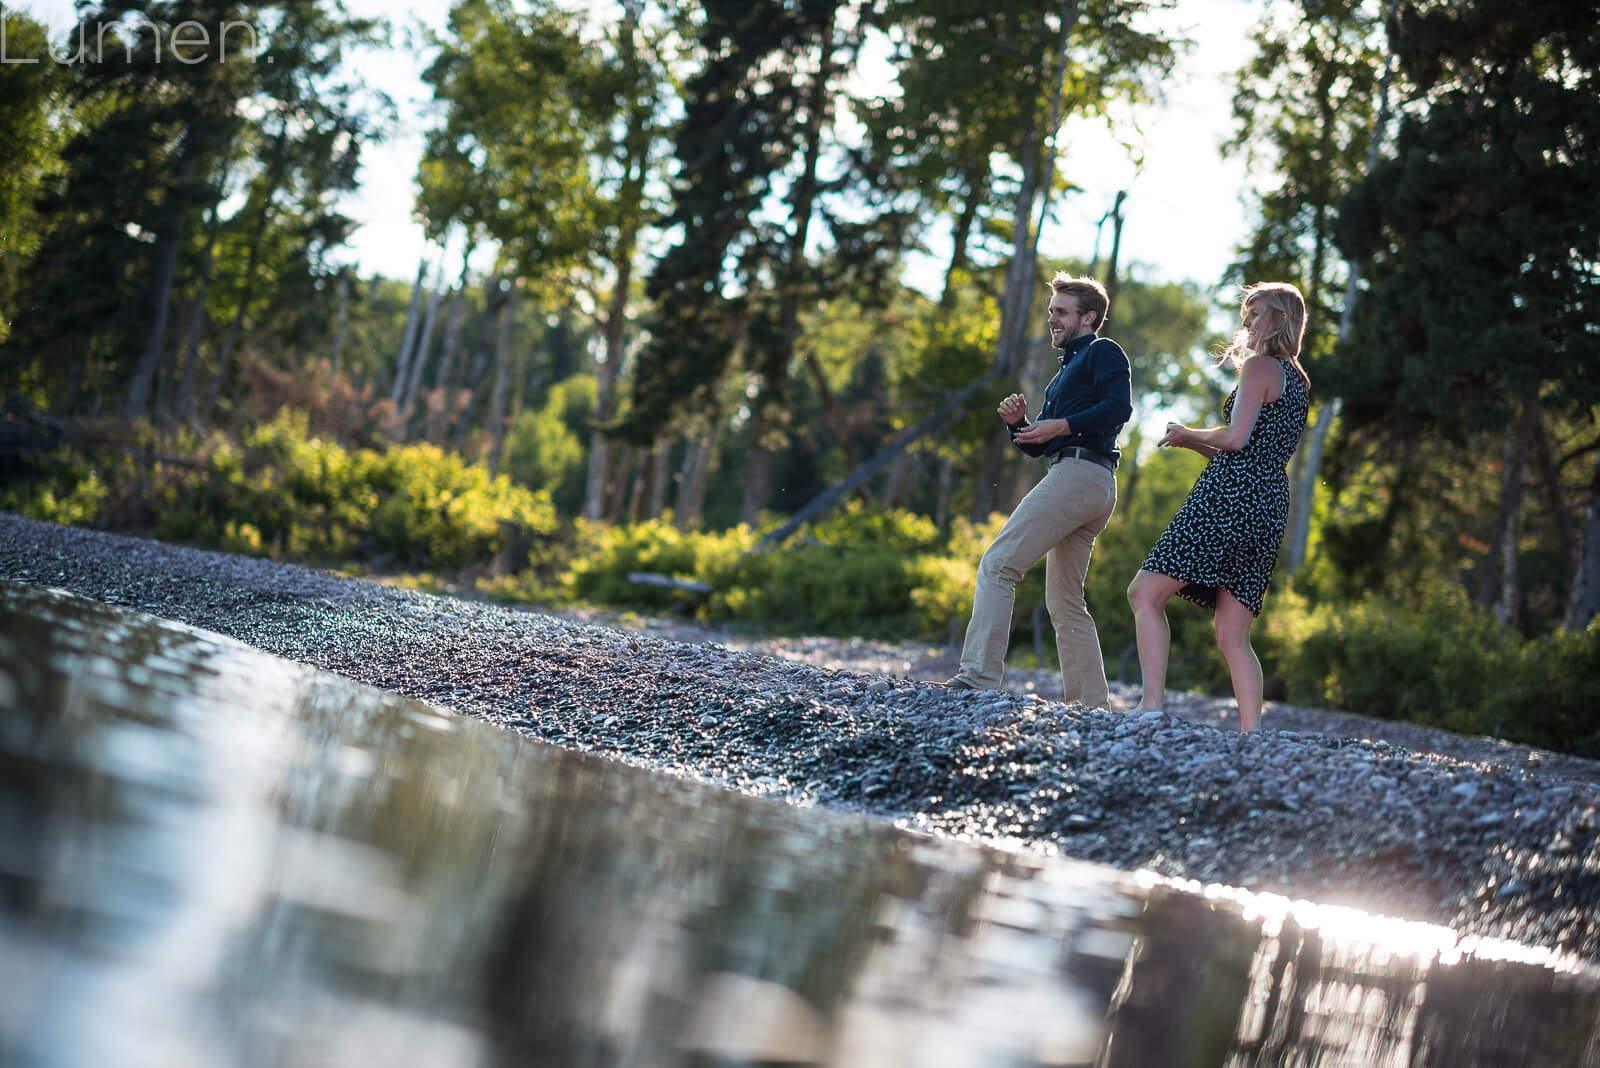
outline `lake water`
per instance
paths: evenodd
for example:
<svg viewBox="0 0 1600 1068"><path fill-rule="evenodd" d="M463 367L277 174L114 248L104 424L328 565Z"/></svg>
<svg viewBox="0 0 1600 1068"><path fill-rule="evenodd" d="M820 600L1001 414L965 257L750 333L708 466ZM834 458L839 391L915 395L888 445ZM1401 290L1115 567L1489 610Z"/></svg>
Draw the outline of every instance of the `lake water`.
<svg viewBox="0 0 1600 1068"><path fill-rule="evenodd" d="M620 1065L1127 1066L1600 1065L1600 984L1592 971L1522 946L1457 941L1447 930L1213 887L1185 886L1063 859L1019 855L905 833L881 822L754 799L548 746L252 650L222 637L64 594L0 581L0 1065L39 1066Z"/></svg>

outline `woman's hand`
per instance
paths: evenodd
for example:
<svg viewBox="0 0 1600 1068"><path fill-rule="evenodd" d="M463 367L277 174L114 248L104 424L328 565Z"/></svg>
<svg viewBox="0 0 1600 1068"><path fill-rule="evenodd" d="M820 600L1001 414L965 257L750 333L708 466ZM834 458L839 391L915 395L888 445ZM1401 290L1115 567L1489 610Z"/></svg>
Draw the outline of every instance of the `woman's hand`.
<svg viewBox="0 0 1600 1068"><path fill-rule="evenodd" d="M1163 436L1158 443L1158 447L1189 447L1191 443L1188 439L1190 433L1189 428L1182 424L1175 422L1168 422Z"/></svg>

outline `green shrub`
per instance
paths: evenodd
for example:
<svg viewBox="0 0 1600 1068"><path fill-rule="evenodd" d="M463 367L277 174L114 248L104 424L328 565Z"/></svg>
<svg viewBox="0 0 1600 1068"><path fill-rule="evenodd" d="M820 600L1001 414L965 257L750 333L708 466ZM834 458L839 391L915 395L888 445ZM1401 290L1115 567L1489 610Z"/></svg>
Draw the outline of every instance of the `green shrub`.
<svg viewBox="0 0 1600 1068"><path fill-rule="evenodd" d="M753 551L760 533L741 526L719 533L677 531L668 519L612 528L579 522L576 553L565 584L571 596L596 602L644 609L680 606L707 621L760 623L769 629L893 637L929 633L942 639L947 610L970 611L972 562L945 561L937 528L928 519L908 513L876 511L853 502L780 547ZM707 595L629 582L630 572L649 572L709 585L713 592ZM928 589L930 577L942 580L939 589Z"/></svg>
<svg viewBox="0 0 1600 1068"><path fill-rule="evenodd" d="M157 537L252 554L315 562L361 559L405 567L457 567L488 559L501 550L508 531L535 548L536 562L548 561L561 529L548 494L533 492L439 447L424 443L353 451L309 433L306 415L286 410L273 420L247 430L236 445L219 435L137 443L145 453L192 456L192 462L136 461L127 456L96 464L66 459L51 480L7 488L0 505L41 519L151 532Z"/></svg>
<svg viewBox="0 0 1600 1068"><path fill-rule="evenodd" d="M633 572L649 572L683 580L723 585L740 555L755 541L748 529L740 527L721 533L679 532L669 518L615 527L579 520L576 524L576 550L563 584L572 596L605 604L655 608L695 604L696 596L668 588L631 583L627 576Z"/></svg>
<svg viewBox="0 0 1600 1068"><path fill-rule="evenodd" d="M219 435L137 443L148 454L181 451L194 465L118 457L93 463L67 453L0 489L0 508L53 522L153 530L159 536L254 554L318 562L359 562L421 570L477 564L504 550L509 533L528 551L520 573L479 583L484 594L509 601L574 597L612 606L692 612L703 620L754 623L766 630L942 641L970 615L978 560L1005 520L955 521L943 536L927 518L850 503L779 548L754 551L760 531L679 532L669 518L619 528L577 521L566 542L550 499L430 444L352 451L308 433L306 417L287 412L231 441ZM1600 756L1600 621L1581 634L1558 633L1523 641L1451 585L1418 592L1414 604L1372 594L1356 602L1302 597L1281 573L1252 634L1273 692L1287 699ZM1162 455L1137 470L1125 469L1119 511L1098 543L1086 592L1112 676L1134 643L1124 589L1187 491L1197 465L1179 455ZM1211 614L1175 600L1168 613L1174 635L1168 685L1227 692L1228 674L1211 634ZM1045 566L1032 568L1017 590L1012 649L1026 651L1033 606L1043 600ZM632 583L627 576L640 571L706 583L710 595Z"/></svg>
<svg viewBox="0 0 1600 1068"><path fill-rule="evenodd" d="M596 402L596 384L593 376L585 373L573 376L552 386L541 409L523 409L510 423L503 447L501 469L519 484L546 491L568 511L577 511L583 506L587 465L587 445L576 430L591 419Z"/></svg>
<svg viewBox="0 0 1600 1068"><path fill-rule="evenodd" d="M48 475L8 485L0 489L0 510L14 512L34 519L67 525L90 526L99 522L109 491L95 470L80 462L54 465L54 470Z"/></svg>
<svg viewBox="0 0 1600 1068"><path fill-rule="evenodd" d="M1485 695L1480 715L1497 736L1600 759L1600 670L1600 620L1595 620L1581 633L1549 633L1522 644L1510 669Z"/></svg>
<svg viewBox="0 0 1600 1068"><path fill-rule="evenodd" d="M1370 596L1355 604L1333 603L1311 610L1293 600L1270 618L1271 666L1282 672L1291 701L1326 705L1381 718L1398 719L1575 752L1600 753L1600 728L1592 714L1600 704L1600 623L1579 634L1554 633L1526 641L1469 601L1464 591L1452 586L1430 591L1418 607L1403 606L1383 596Z"/></svg>

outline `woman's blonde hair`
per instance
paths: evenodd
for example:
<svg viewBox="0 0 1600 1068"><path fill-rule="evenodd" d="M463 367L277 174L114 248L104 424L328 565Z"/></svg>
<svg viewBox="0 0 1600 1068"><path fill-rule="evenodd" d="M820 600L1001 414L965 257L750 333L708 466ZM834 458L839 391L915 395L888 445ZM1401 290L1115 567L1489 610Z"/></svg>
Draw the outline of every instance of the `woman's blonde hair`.
<svg viewBox="0 0 1600 1068"><path fill-rule="evenodd" d="M1296 285L1283 282L1263 282L1243 287L1240 303L1241 314L1254 305L1258 311L1272 314L1276 326L1263 336L1258 353L1290 362L1309 385L1309 380L1299 359L1306 322L1305 300ZM1240 327L1218 360L1237 368L1249 354L1247 328Z"/></svg>

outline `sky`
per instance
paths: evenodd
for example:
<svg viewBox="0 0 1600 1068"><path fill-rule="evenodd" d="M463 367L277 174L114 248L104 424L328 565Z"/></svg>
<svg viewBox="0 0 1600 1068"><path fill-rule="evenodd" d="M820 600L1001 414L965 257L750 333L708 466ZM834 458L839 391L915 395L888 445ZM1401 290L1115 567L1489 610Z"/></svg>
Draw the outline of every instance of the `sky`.
<svg viewBox="0 0 1600 1068"><path fill-rule="evenodd" d="M1222 159L1217 148L1232 132L1228 75L1248 59L1248 31L1264 9L1263 0L1182 0L1157 23L1194 40L1164 87L1162 104L1138 109L1113 133L1100 121L1068 120L1056 169L1083 188L1058 207L1056 221L1047 226L1039 244L1048 271L1050 255L1091 258L1097 225L1120 191L1126 191L1121 259L1147 281L1194 281L1208 288L1217 284L1247 230L1246 210L1239 197L1248 184L1243 161ZM442 26L451 0L429 0L403 5L370 0L346 0L353 14L389 17L397 29L393 48L359 52L352 64L368 84L394 98L399 120L383 143L366 149L359 190L343 207L360 224L347 255L365 272L409 279L422 256L437 257L412 216L416 167L426 123L427 93L419 76L427 61L422 49L408 46L406 28ZM17 0L4 6L30 14L50 27L55 38L76 22L71 0ZM906 281L919 285L938 284L938 263L928 260L911 265ZM1102 239L1102 255L1109 251L1110 226Z"/></svg>

